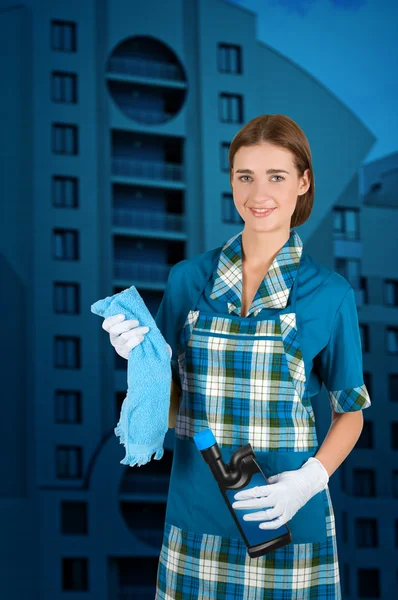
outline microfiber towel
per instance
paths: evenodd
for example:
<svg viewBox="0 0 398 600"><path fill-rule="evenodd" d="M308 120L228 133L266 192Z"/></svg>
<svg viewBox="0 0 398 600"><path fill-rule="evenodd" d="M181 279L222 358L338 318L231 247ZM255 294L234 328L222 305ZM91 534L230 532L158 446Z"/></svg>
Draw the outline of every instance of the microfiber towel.
<svg viewBox="0 0 398 600"><path fill-rule="evenodd" d="M148 326L149 330L144 336L144 340L132 349L127 360L127 394L121 409L120 419L114 430L121 443L125 445L126 454L120 464L136 465L141 466L150 461L154 453L157 460L161 459L164 453L163 444L168 428L168 417L170 402L171 370L170 354L165 340L135 286L131 286L123 291L100 300L91 305L91 312L104 318L118 314L124 314L126 319L137 319L140 326Z"/></svg>

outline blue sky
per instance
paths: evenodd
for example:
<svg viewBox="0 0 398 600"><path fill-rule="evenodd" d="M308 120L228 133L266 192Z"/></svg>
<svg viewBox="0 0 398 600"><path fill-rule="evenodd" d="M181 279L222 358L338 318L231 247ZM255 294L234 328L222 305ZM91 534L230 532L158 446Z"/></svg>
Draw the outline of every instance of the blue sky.
<svg viewBox="0 0 398 600"><path fill-rule="evenodd" d="M314 76L358 116L378 139L364 161L365 163L398 150L398 2L394 0L226 0L232 4L243 6L257 14L257 38L279 52Z"/></svg>

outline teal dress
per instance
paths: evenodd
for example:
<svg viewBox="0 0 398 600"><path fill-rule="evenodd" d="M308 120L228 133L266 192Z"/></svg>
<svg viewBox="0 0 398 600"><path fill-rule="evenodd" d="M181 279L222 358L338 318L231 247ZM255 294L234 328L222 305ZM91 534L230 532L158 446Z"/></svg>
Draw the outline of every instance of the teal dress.
<svg viewBox="0 0 398 600"><path fill-rule="evenodd" d="M175 429L175 443L163 538L157 575L156 600L272 600L341 599L341 594L334 514L328 485L303 506L288 523L292 536L292 543L257 558L251 558L212 475L196 447L192 437L204 428L212 428L226 462L238 447L250 443L266 477L288 470L298 469L319 450L312 401L325 383L332 409L337 412L356 411L370 406L370 400L363 378L361 345L354 290L345 278L318 263L303 251L302 241L295 230L291 230L289 239L277 255L257 291L247 315L241 318L242 278L242 231L222 246L178 263L171 270L164 295L155 320L173 351L172 374L182 391Z"/></svg>

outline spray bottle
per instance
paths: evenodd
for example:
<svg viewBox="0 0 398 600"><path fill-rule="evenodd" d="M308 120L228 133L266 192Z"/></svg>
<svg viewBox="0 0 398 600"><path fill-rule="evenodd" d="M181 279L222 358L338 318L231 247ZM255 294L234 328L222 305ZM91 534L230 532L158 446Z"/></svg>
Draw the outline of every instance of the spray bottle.
<svg viewBox="0 0 398 600"><path fill-rule="evenodd" d="M234 496L238 491L252 488L258 486L267 485L267 481L256 460L255 454L250 443L243 446L234 451L229 464L223 462L221 452L215 437L211 429L205 429L194 435L194 440L204 459L209 466L241 535L248 549L248 553L251 558L258 557L289 544L292 540L291 533L286 523L275 530L263 530L259 528L259 521L243 521L243 515L249 512L255 512L260 509L254 509L245 511L233 509Z"/></svg>

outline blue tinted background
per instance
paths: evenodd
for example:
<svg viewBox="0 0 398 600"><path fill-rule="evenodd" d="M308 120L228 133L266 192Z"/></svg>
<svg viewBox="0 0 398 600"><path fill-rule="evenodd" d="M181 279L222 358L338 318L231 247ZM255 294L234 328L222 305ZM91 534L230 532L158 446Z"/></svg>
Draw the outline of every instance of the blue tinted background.
<svg viewBox="0 0 398 600"><path fill-rule="evenodd" d="M102 0L0 1L1 129L0 225L2 418L0 422L0 598L7 600L58 600L73 592L76 598L153 600L161 544L175 431L167 433L164 458L139 469L119 465L125 453L113 432L126 392L126 361L117 356L90 305L134 284L155 316L173 264L219 245L243 228L229 186L227 152L231 139L244 124L261 113L283 113L296 120L310 140L316 184L315 204L310 218L298 231L309 254L347 278L355 289L362 337L364 378L372 400L359 441L329 482L335 514L343 598L394 598L398 583L398 303L397 234L398 219L397 76L397 2L388 1L256 1L194 0L187 2ZM332 414L325 389L314 403L320 441L327 434Z"/></svg>

